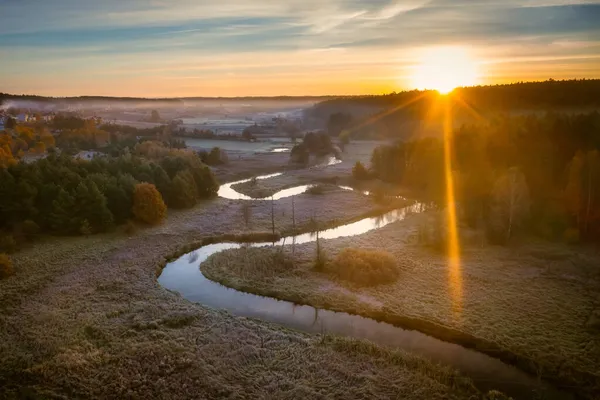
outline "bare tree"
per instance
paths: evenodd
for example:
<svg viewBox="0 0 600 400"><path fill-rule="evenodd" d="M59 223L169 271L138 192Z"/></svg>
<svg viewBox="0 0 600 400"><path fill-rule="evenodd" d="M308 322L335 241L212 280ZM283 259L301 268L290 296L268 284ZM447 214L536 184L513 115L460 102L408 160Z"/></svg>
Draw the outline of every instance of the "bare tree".
<svg viewBox="0 0 600 400"><path fill-rule="evenodd" d="M295 252L296 232L295 209L295 196L292 196L292 215L293 231L292 236L293 234L292 241L292 263L294 267L295 261Z"/></svg>
<svg viewBox="0 0 600 400"><path fill-rule="evenodd" d="M243 202L241 207L242 217L244 221L246 228L249 228L251 223L252 214L252 210L250 202Z"/></svg>
<svg viewBox="0 0 600 400"><path fill-rule="evenodd" d="M273 238L275 235L275 227L274 206L274 198L272 195L271 200L271 214L272 230Z"/></svg>
<svg viewBox="0 0 600 400"><path fill-rule="evenodd" d="M586 207L584 223L584 233L587 234L590 220L590 215L593 203L595 204L597 184L599 180L600 172L600 157L598 151L594 150L595 151L589 151L586 156L587 171L587 182L586 186L587 192Z"/></svg>
<svg viewBox="0 0 600 400"><path fill-rule="evenodd" d="M316 234L316 252L315 267L320 270L324 267L325 261L325 255L320 242L320 225L318 221L314 215L309 222L310 230L312 233Z"/></svg>
<svg viewBox="0 0 600 400"><path fill-rule="evenodd" d="M491 220L494 231L499 233L503 232L505 241L509 240L517 227L520 226L529 214L530 201L529 192L525 177L521 171L515 167L511 167L495 183L492 192L492 201Z"/></svg>

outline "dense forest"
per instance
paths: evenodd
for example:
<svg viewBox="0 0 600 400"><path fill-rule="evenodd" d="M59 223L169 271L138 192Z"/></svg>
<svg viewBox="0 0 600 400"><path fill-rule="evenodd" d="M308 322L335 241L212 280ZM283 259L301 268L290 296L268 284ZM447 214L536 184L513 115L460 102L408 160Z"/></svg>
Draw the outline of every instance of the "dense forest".
<svg viewBox="0 0 600 400"><path fill-rule="evenodd" d="M337 136L344 130L351 131L354 138L397 138L422 129L421 122L431 117L431 112L439 101L440 95L435 91L419 91L416 90L377 96L364 96L344 97L322 102L306 111L306 117L316 127L326 128L331 136ZM449 98L454 101L453 114L455 120L466 122L473 119L474 115L488 117L503 113L512 114L553 111L585 112L600 108L600 80L580 80L552 81L533 82L502 85L467 87L455 89Z"/></svg>
<svg viewBox="0 0 600 400"><path fill-rule="evenodd" d="M472 226L484 225L493 240L505 242L519 229L527 228L549 238L564 238L569 241L600 240L600 112L582 114L547 113L543 116L502 116L477 124L465 125L455 131L450 145L452 150L452 170L457 196L456 200L465 221ZM442 139L429 137L380 146L372 154L371 173L383 180L411 188L427 199L441 205L446 204L444 143ZM367 176L362 166L357 166L354 171L357 178L363 179Z"/></svg>
<svg viewBox="0 0 600 400"><path fill-rule="evenodd" d="M184 208L193 206L199 199L214 196L219 187L209 168L202 162L198 154L188 150L168 148L162 142L146 141L135 146L131 154L127 152L117 157L97 157L89 161L79 160L64 154L51 154L46 158L30 163L13 163L0 171L0 251L11 251L20 241L40 232L56 234L88 234L107 231L115 226L134 219L147 223L157 223L165 216L165 207Z"/></svg>

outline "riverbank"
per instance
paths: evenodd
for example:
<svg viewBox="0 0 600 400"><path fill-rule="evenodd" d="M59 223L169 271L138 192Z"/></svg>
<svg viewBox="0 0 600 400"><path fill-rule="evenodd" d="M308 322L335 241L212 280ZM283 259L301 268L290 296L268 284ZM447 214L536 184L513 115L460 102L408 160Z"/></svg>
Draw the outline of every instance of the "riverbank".
<svg viewBox="0 0 600 400"><path fill-rule="evenodd" d="M509 248L492 246L464 248L459 274L451 275L444 257L423 248L415 242L419 224L427 215L418 215L359 236L320 241L330 260L342 249L348 247L370 248L390 251L398 261L401 276L396 283L370 288L353 287L314 270L315 244L296 245L293 268L269 270L269 249L251 249L231 250L215 255L201 265L201 269L209 279L240 290L331 310L349 312L411 329L415 329L438 338L470 347L502 359L532 373L554 381L589 398L593 398L599 387L600 353L597 332L590 322L598 308L597 295L600 284L598 255L584 249L539 242L523 244ZM247 260L263 259L259 266Z"/></svg>

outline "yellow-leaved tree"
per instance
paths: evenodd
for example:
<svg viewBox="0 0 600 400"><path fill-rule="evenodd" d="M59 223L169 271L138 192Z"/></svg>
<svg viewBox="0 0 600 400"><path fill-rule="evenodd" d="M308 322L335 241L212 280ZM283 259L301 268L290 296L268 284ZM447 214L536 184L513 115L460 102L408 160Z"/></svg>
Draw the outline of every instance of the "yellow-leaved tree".
<svg viewBox="0 0 600 400"><path fill-rule="evenodd" d="M138 220L150 224L158 224L166 217L166 206L160 193L153 184L145 183L139 183L134 187L133 206L133 213Z"/></svg>

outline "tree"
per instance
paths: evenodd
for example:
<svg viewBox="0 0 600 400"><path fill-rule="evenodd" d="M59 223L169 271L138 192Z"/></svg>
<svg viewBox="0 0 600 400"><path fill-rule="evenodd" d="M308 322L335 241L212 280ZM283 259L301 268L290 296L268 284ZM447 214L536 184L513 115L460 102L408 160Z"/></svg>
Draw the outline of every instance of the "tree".
<svg viewBox="0 0 600 400"><path fill-rule="evenodd" d="M17 122L15 118L9 116L9 117L6 118L5 125L6 129L15 129L17 126Z"/></svg>
<svg viewBox="0 0 600 400"><path fill-rule="evenodd" d="M344 147L350 143L350 131L346 130L342 130L340 134L339 135L339 139L342 146L342 150L346 148Z"/></svg>
<svg viewBox="0 0 600 400"><path fill-rule="evenodd" d="M160 193L153 184L145 183L140 183L135 186L133 198L133 213L138 220L150 224L158 224L166 217L166 206Z"/></svg>
<svg viewBox="0 0 600 400"><path fill-rule="evenodd" d="M367 180L370 178L370 174L364 166L360 161L357 161L354 166L352 170L352 175L354 179L359 180Z"/></svg>
<svg viewBox="0 0 600 400"><path fill-rule="evenodd" d="M300 143L295 145L291 150L290 157L292 162L305 165L308 164L310 158L310 154L307 147L304 143Z"/></svg>
<svg viewBox="0 0 600 400"><path fill-rule="evenodd" d="M134 188L137 182L130 174L120 174L110 180L105 189L104 193L107 200L107 205L114 217L115 223L123 223L131 217L132 212Z"/></svg>
<svg viewBox="0 0 600 400"><path fill-rule="evenodd" d="M579 152L574 156L568 168L568 179L565 194L566 207L570 215L574 217L579 233L583 236L588 236L590 232L590 228L595 220L600 218L600 157L596 149L587 153Z"/></svg>
<svg viewBox="0 0 600 400"><path fill-rule="evenodd" d="M586 236L588 234L591 223L591 221L600 218L600 196L599 192L600 186L600 158L598 150L588 151L586 158L585 185L585 202L584 225L583 231Z"/></svg>
<svg viewBox="0 0 600 400"><path fill-rule="evenodd" d="M157 110L152 110L151 112L150 121L153 122L160 122L160 116Z"/></svg>
<svg viewBox="0 0 600 400"><path fill-rule="evenodd" d="M51 229L57 232L67 234L72 233L79 229L77 220L73 215L73 210L75 206L75 199L65 190L61 188L56 198L52 203L52 208L50 213L47 218Z"/></svg>
<svg viewBox="0 0 600 400"><path fill-rule="evenodd" d="M219 165L223 163L222 160L222 150L218 147L213 147L206 157L206 164L214 166L215 165Z"/></svg>
<svg viewBox="0 0 600 400"><path fill-rule="evenodd" d="M241 211L243 220L246 228L249 228L251 223L252 213L252 208L250 202L244 201L243 203L242 201Z"/></svg>
<svg viewBox="0 0 600 400"><path fill-rule="evenodd" d="M43 142L39 141L41 142L36 142L34 147L37 154L44 154L46 151L46 146Z"/></svg>
<svg viewBox="0 0 600 400"><path fill-rule="evenodd" d="M520 226L529 215L530 202L529 191L525 177L521 171L515 167L511 167L495 183L492 192L492 208L490 217L492 224L492 228L496 234L503 233L503 241L508 242L516 228Z"/></svg>
<svg viewBox="0 0 600 400"><path fill-rule="evenodd" d="M106 198L99 190L97 186L89 176L79 184L75 191L75 205L74 210L71 210L78 220L78 224L80 229L85 225L89 228L90 233L95 232L102 232L112 226L114 220L112 215L107 206L107 202Z"/></svg>
<svg viewBox="0 0 600 400"><path fill-rule="evenodd" d="M567 176L567 185L565 189L565 196L566 208L569 214L575 218L577 229L581 230L581 212L583 201L583 169L585 161L582 153L578 152L573 158L568 167Z"/></svg>
<svg viewBox="0 0 600 400"><path fill-rule="evenodd" d="M40 136L40 141L44 144L47 149L54 148L55 146L55 140L53 136L49 134L45 134Z"/></svg>
<svg viewBox="0 0 600 400"><path fill-rule="evenodd" d="M12 165L15 165L17 162L13 156L12 152L10 150L7 145L3 145L5 146L0 147L0 168L6 168Z"/></svg>
<svg viewBox="0 0 600 400"><path fill-rule="evenodd" d="M186 169L177 173L172 182L172 190L170 199L170 203L173 207L180 208L188 208L193 207L196 203L198 195L198 191L193 177L190 171Z"/></svg>
<svg viewBox="0 0 600 400"><path fill-rule="evenodd" d="M338 112L330 115L328 120L327 127L329 135L333 136L337 136L352 123L352 115Z"/></svg>

